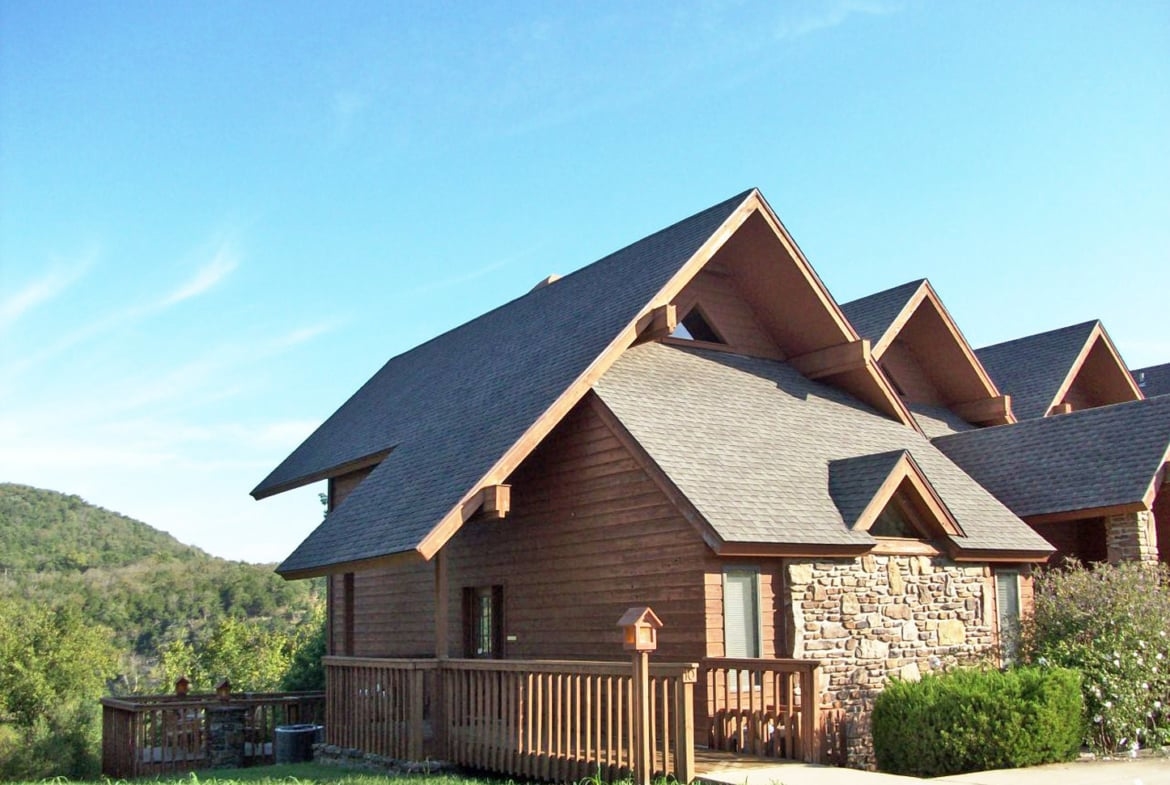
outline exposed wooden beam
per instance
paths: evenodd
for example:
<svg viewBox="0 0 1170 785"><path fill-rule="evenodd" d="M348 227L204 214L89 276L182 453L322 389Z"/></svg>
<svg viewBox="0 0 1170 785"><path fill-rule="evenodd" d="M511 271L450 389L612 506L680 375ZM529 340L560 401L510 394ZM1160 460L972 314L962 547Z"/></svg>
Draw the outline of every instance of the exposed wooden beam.
<svg viewBox="0 0 1170 785"><path fill-rule="evenodd" d="M1049 410L1048 415L1057 415L1068 414L1073 411L1072 404L1066 402L1062 402L1053 405Z"/></svg>
<svg viewBox="0 0 1170 785"><path fill-rule="evenodd" d="M641 317L637 322L638 342L643 342L668 337L673 333L678 325L676 304L670 303L655 308Z"/></svg>
<svg viewBox="0 0 1170 785"><path fill-rule="evenodd" d="M871 359L870 341L866 338L839 344L790 358L788 362L807 378L814 380L866 367Z"/></svg>
<svg viewBox="0 0 1170 785"><path fill-rule="evenodd" d="M511 486L501 484L488 486L483 489L483 503L482 507L485 517L492 519L503 519L510 510L510 494Z"/></svg>
<svg viewBox="0 0 1170 785"><path fill-rule="evenodd" d="M435 586L435 655L437 659L446 659L449 655L448 631L449 627L449 583L446 550L441 548L434 558L435 566L434 570Z"/></svg>
<svg viewBox="0 0 1170 785"><path fill-rule="evenodd" d="M1011 410L1011 402L1009 394L953 404L950 408L958 416L969 423L997 425L1010 423L1014 421Z"/></svg>

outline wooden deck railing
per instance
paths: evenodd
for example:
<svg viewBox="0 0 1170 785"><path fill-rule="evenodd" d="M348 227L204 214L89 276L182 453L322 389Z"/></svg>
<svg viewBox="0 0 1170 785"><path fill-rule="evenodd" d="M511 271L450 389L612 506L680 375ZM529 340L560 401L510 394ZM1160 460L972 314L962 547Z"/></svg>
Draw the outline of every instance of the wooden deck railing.
<svg viewBox="0 0 1170 785"><path fill-rule="evenodd" d="M328 689L326 742L391 757L419 760L424 757L438 757L461 765L511 775L558 781L574 781L600 772L604 779L628 776L633 770L636 740L634 678L629 662L469 660L408 660L325 657ZM647 735L655 773L687 782L693 777L693 693L696 664L653 664L649 668L649 705Z"/></svg>
<svg viewBox="0 0 1170 785"><path fill-rule="evenodd" d="M838 710L823 707L819 662L799 659L746 659L712 658L703 661L704 678L700 688L699 705L705 705L708 743L711 748L760 756L811 762L834 762L839 760L841 724Z"/></svg>
<svg viewBox="0 0 1170 785"><path fill-rule="evenodd" d="M446 744L450 760L462 765L515 775L555 781L575 781L599 773L608 781L633 773L635 749L635 686L630 664L564 661L530 662L459 660L445 662L442 673L446 703ZM686 782L693 776L693 749L690 745L693 732L692 692L696 674L695 664L655 664L650 666L647 743L651 751L653 773Z"/></svg>
<svg viewBox="0 0 1170 785"><path fill-rule="evenodd" d="M102 772L108 777L122 779L190 771L209 766L208 745L209 740L208 709L225 705L242 708L244 712L244 759L246 764L274 763L274 731L277 725L321 722L324 714L325 693L304 693L235 694L226 702L211 694L108 697L103 699Z"/></svg>
<svg viewBox="0 0 1170 785"><path fill-rule="evenodd" d="M324 658L327 688L325 731L326 743L396 759L420 761L427 757L439 757L439 750L435 747L431 706L438 660L362 658L328 656Z"/></svg>

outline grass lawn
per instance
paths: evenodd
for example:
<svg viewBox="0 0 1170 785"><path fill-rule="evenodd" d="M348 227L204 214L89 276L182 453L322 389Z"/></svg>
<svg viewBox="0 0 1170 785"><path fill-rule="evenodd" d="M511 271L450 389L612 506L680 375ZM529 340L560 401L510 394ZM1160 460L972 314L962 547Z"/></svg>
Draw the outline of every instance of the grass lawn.
<svg viewBox="0 0 1170 785"><path fill-rule="evenodd" d="M171 785L233 785L237 783L254 783L258 785L502 785L515 781L447 774L387 775L313 763L250 767L241 769L207 770L179 776L150 779L146 778L128 781L117 781L137 784L164 783ZM72 781L64 779L52 779L33 783L12 783L12 785L55 785ZM110 785L115 781L100 780L90 783L78 783L78 785Z"/></svg>

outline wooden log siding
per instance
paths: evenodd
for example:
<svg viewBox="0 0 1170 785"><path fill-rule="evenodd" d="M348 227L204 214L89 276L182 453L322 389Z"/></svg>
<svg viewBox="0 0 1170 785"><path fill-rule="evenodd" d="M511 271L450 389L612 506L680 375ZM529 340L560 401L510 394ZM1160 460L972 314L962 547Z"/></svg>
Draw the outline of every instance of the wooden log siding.
<svg viewBox="0 0 1170 785"><path fill-rule="evenodd" d="M207 708L224 705L213 693L183 696L131 696L120 698L103 698L102 773L107 777L121 779L179 773L206 768L210 763L206 748L208 739ZM325 713L325 693L275 693L248 695L233 695L228 705L245 707L246 711L244 760L249 766L274 763L274 732L277 724L322 723Z"/></svg>
<svg viewBox="0 0 1170 785"><path fill-rule="evenodd" d="M468 660L385 660L327 657L328 700L326 742L398 759L419 760L431 755L465 766L515 776L556 781L574 781L600 773L607 781L632 774L635 738L632 665L627 662ZM650 668L650 722L646 731L653 754L654 773L687 782L694 776L693 737L693 692L696 664L652 664Z"/></svg>
<svg viewBox="0 0 1170 785"><path fill-rule="evenodd" d="M818 763L837 757L839 721L834 710L823 708L818 661L793 659L753 659L710 658L703 661L703 698L705 702L708 743L711 748L759 756ZM802 696L814 696L810 701Z"/></svg>

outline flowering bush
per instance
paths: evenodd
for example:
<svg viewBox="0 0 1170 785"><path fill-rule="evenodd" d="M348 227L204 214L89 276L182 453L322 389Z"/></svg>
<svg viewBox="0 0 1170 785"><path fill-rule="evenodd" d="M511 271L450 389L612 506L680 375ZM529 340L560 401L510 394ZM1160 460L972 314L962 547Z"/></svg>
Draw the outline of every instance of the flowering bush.
<svg viewBox="0 0 1170 785"><path fill-rule="evenodd" d="M1097 751L1110 754L1170 744L1170 599L1170 571L1165 564L1156 566L1128 563L1087 567L1074 563L1062 569L1051 571L1037 578L1034 614L1023 623L1020 649L1027 660L1038 665L1056 665L1080 670L1086 715L1087 743Z"/></svg>

